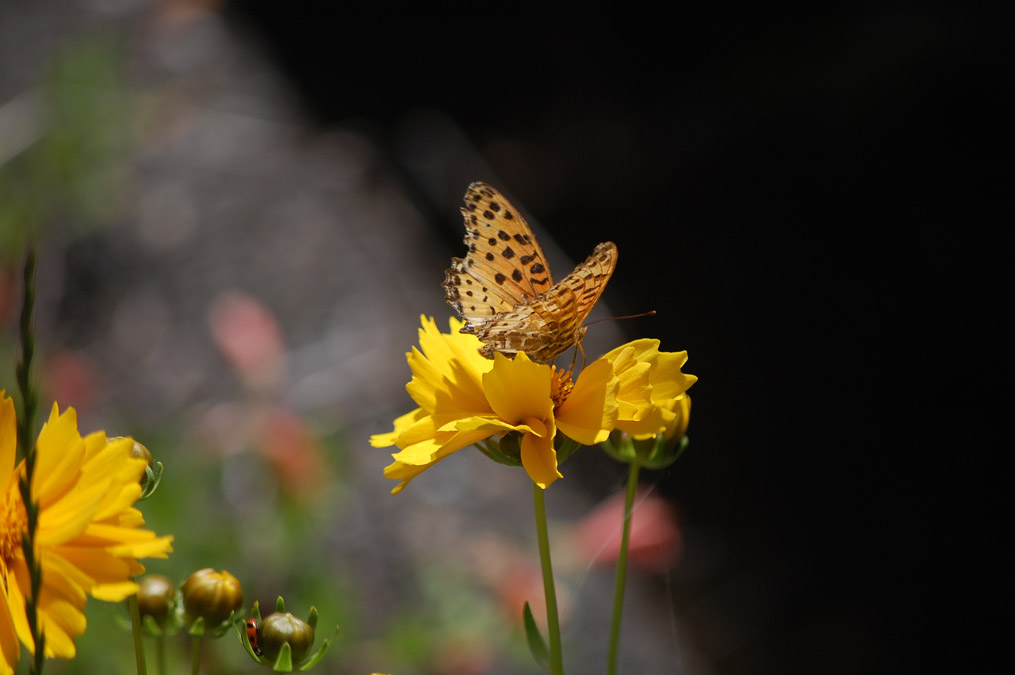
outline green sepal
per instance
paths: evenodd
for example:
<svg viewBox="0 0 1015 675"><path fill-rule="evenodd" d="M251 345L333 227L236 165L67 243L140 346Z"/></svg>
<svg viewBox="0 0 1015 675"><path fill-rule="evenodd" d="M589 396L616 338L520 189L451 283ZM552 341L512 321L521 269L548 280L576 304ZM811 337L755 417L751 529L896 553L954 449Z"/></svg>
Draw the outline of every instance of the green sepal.
<svg viewBox="0 0 1015 675"><path fill-rule="evenodd" d="M535 622L529 603L526 601L523 611L523 622L525 629L527 643L533 657L537 664L546 670L550 670L549 650Z"/></svg>
<svg viewBox="0 0 1015 675"><path fill-rule="evenodd" d="M339 630L339 626L336 625L335 631L331 638L323 642L317 652L310 657L306 662L297 669L299 672L303 672L312 668L318 664L323 658L325 653L331 644L337 637Z"/></svg>
<svg viewBox="0 0 1015 675"><path fill-rule="evenodd" d="M142 489L141 495L137 501L142 501L154 494L160 484L164 468L162 462L155 462L154 468L150 466L145 466L145 475L141 481Z"/></svg>
<svg viewBox="0 0 1015 675"><path fill-rule="evenodd" d="M317 610L315 606L311 606L311 608L307 620L309 626L316 631L316 627L319 619L319 615Z"/></svg>
<svg viewBox="0 0 1015 675"><path fill-rule="evenodd" d="M167 621L165 627L160 627L154 618L150 615L146 615L141 618L141 623L145 633L152 636L159 637L174 635L178 632L180 627L176 619L176 615L172 614Z"/></svg>
<svg viewBox="0 0 1015 675"><path fill-rule="evenodd" d="M203 617L197 617L187 630L189 634L194 637L200 637L205 635L205 622Z"/></svg>
<svg viewBox="0 0 1015 675"><path fill-rule="evenodd" d="M293 672L293 667L291 655L291 648L288 643L284 643L281 648L278 656L273 666L273 670L276 672Z"/></svg>
<svg viewBox="0 0 1015 675"><path fill-rule="evenodd" d="M192 636L196 637L203 636L217 639L222 637L229 629L232 624L232 614L221 623L209 629L203 617L197 617L188 629L188 633Z"/></svg>
<svg viewBox="0 0 1015 675"><path fill-rule="evenodd" d="M583 446L578 442L558 432L555 442L558 466L564 462L578 450Z"/></svg>
<svg viewBox="0 0 1015 675"><path fill-rule="evenodd" d="M490 459L498 463L510 466L522 466L520 455L520 435L516 432L510 432L500 439L492 437L474 444L480 451Z"/></svg>
<svg viewBox="0 0 1015 675"><path fill-rule="evenodd" d="M634 464L640 467L652 470L659 470L669 467L681 456L688 446L689 438L685 435L676 442L667 442L662 433L656 435L655 439L635 440L623 432L615 431L608 439L600 444L600 448L616 461L629 464Z"/></svg>

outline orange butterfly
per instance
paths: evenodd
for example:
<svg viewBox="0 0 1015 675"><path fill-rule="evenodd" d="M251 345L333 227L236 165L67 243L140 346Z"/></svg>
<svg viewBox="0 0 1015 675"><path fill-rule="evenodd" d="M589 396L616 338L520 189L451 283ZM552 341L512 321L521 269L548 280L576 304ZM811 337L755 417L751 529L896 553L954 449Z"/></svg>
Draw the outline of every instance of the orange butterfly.
<svg viewBox="0 0 1015 675"><path fill-rule="evenodd" d="M616 266L619 251L613 242L600 243L589 258L555 285L543 252L524 218L494 187L481 182L470 184L464 198L465 206L461 209L465 222L468 253L464 259L454 257L443 284L447 301L466 322L460 332L475 334L484 344L478 351L489 359L498 351L510 356L522 351L536 361L549 361L584 338L587 328L582 324L603 291Z"/></svg>

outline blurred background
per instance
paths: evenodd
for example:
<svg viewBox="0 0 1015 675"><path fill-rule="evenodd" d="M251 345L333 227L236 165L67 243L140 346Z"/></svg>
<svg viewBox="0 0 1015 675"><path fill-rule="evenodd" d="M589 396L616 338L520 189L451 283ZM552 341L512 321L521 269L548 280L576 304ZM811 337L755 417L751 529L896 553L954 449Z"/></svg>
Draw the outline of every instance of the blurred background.
<svg viewBox="0 0 1015 675"><path fill-rule="evenodd" d="M342 624L322 673L535 673L518 628L521 604L541 597L528 487L524 475L463 450L393 497L381 471L391 457L366 441L414 406L404 389L420 314L448 319L440 283L451 257L464 253L459 205L468 182L484 179L501 189L528 215L559 279L605 239L618 243L620 264L592 318L657 310L655 317L594 325L585 344L590 357L634 337L657 337L666 351L688 350L695 384L689 451L668 471L646 474L622 640L621 673L897 673L943 656L930 631L957 618L943 612L944 598L997 591L986 579L1011 562L994 542L1008 496L988 427L1005 374L988 349L1006 329L996 290L1008 287L1002 234L1011 223L1009 159L993 126L1011 78L1005 62L1006 15L883 7L856 14L678 13L674 16L462 11L366 18L278 3L201 0L0 0L0 385L13 393L20 269L27 227L39 228L38 373L45 399L78 408L81 430L134 435L167 466L162 488L143 508L151 530L176 534L175 554L148 567L177 581L199 567L226 568L242 581L247 599L269 606L280 593L297 616L319 608L319 641ZM570 673L600 672L604 663L622 468L590 448L569 459L548 497ZM116 620L123 608L93 602L77 660L50 664L52 672L133 672L129 641ZM206 648L205 673L249 672L251 666L232 637ZM1001 609L976 612L971 655L1000 638ZM178 637L172 662L184 668L187 641ZM957 574L952 558L975 565L976 575Z"/></svg>

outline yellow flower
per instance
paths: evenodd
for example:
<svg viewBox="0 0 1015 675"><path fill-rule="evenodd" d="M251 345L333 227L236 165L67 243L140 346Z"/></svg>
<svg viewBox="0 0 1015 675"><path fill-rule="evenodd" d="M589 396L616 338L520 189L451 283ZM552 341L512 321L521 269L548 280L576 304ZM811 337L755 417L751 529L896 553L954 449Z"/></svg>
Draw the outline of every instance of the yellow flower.
<svg viewBox="0 0 1015 675"><path fill-rule="evenodd" d="M476 352L482 343L474 336L458 332L463 323L451 317L449 333L441 333L433 319L421 317L420 348L406 354L413 376L406 389L419 407L395 420L392 432L371 437L373 447L397 446L401 451L393 455L394 463L385 468L385 476L400 481L392 493L397 493L418 475L452 453L495 436L502 438L513 431L521 435L520 460L532 481L544 489L560 477L554 441L558 432L581 444L590 445L605 441L617 418L617 381L610 363L601 359L587 366L575 382L568 374L551 366L531 361L523 352L511 359L497 353L491 361Z"/></svg>
<svg viewBox="0 0 1015 675"><path fill-rule="evenodd" d="M680 438L686 432L690 411L690 397L685 393L697 380L696 376L681 372L681 368L687 360L687 352L660 352L658 339L639 339L621 346L604 355L602 359L611 363L620 383L618 394L619 412L615 427L640 440L651 438L663 432L665 439Z"/></svg>
<svg viewBox="0 0 1015 675"><path fill-rule="evenodd" d="M75 654L74 637L83 633L86 626L83 610L87 595L106 601L121 601L138 591L132 577L145 571L137 557L166 557L171 550L172 536L159 537L143 528L142 514L132 506L141 493L140 479L145 470L146 460L130 457L135 442L130 438L107 439L103 431L80 437L75 412L71 407L61 415L55 403L50 417L38 436L36 462L31 493L40 506L36 543L37 555L42 567L42 584L37 604L47 657L72 658ZM0 604L0 674L12 673L20 655L19 637L31 651L35 650L25 612L25 597L30 591L29 573L20 541L28 523L18 484L25 470L23 461L16 466L16 422L13 402L0 389L0 490L0 585L5 602Z"/></svg>

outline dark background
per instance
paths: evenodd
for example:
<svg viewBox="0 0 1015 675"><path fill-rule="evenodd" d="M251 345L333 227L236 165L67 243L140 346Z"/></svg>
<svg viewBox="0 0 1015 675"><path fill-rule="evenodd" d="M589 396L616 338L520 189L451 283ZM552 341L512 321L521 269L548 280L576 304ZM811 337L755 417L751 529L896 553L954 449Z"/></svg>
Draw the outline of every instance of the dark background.
<svg viewBox="0 0 1015 675"><path fill-rule="evenodd" d="M836 16L775 14L593 16L544 12L512 16L473 10L368 21L282 10L275 3L243 2L227 7L232 24L255 33L295 85L321 127L340 123L363 128L397 161L395 128L407 113L433 107L453 119L486 158L505 190L536 215L575 260L607 238L619 244L622 261L606 295L612 311L622 314L657 309L658 317L625 322L628 335L659 337L665 349L687 349L696 375L691 449L675 468L653 478L688 520L724 534L724 555L708 575L678 587L676 601L689 610L696 639L718 674L899 672L942 657L971 626L976 640L962 658L975 659L1000 633L1002 609L971 612L965 602L999 590L983 580L1002 567L994 526L1008 500L989 431L1006 365L990 357L1011 306L996 293L1007 286L1007 230L1011 220L1009 156L995 127L1012 74L1005 64L1008 15L886 9ZM404 188L417 196L451 255L461 246L457 213L432 206L407 171ZM605 465L582 473L590 491L605 491L619 469ZM743 624L735 645L711 640L710 625L719 620ZM948 642L931 639L944 626ZM964 599L957 613L946 600Z"/></svg>

